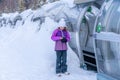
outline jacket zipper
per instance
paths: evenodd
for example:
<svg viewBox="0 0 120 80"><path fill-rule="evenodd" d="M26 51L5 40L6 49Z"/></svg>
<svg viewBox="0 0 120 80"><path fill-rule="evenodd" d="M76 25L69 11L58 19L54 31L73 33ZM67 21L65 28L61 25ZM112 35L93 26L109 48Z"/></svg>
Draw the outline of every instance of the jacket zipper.
<svg viewBox="0 0 120 80"><path fill-rule="evenodd" d="M63 38L63 33L61 29L61 34ZM62 47L62 51L63 49L63 43L61 41Z"/></svg>
<svg viewBox="0 0 120 80"><path fill-rule="evenodd" d="M62 51L63 49L63 42L62 44Z"/></svg>

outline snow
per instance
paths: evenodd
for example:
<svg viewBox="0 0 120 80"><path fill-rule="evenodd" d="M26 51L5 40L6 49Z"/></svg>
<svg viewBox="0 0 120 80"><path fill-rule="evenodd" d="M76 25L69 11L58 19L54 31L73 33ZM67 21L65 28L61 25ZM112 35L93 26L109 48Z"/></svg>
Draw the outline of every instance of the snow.
<svg viewBox="0 0 120 80"><path fill-rule="evenodd" d="M75 6L74 1L75 0L59 0L64 3L66 3L70 8L71 6L71 8Z"/></svg>
<svg viewBox="0 0 120 80"><path fill-rule="evenodd" d="M31 22L31 19L35 13L36 15L36 11L30 10L26 10L20 14L25 22L22 24L21 22L17 22L17 23L14 29L9 27L11 26L9 24L5 27L0 28L0 70L0 80L96 80L96 73L92 71L88 71L84 70L79 67L79 63L80 63L77 56L76 55L69 47L68 52L68 59L67 57L68 71L72 74L68 76L64 75L60 78L56 76L55 72L56 56L54 49L54 44L55 44L51 39L51 37L53 30L57 28L58 23L52 19L48 16L45 17L45 21L41 24L41 28L40 31L37 31L37 30L39 26L39 22ZM4 15L4 17L10 17L10 14L6 14L8 15Z"/></svg>

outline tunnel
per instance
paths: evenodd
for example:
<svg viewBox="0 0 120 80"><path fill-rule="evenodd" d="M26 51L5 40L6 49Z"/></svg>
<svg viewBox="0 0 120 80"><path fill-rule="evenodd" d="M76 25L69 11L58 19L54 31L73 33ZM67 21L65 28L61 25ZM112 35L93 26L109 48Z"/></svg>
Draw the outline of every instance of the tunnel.
<svg viewBox="0 0 120 80"><path fill-rule="evenodd" d="M93 5L88 5L90 6L83 5L82 9L79 14L79 16L77 20L76 26L73 26L73 31L69 32L71 33L71 40L69 44L70 46L73 50L74 51L75 51L80 61L80 67L84 69L97 71L96 59L95 56L93 44L93 35L94 25L97 15L96 17L96 13L94 13L92 9L95 9L99 11L99 9Z"/></svg>
<svg viewBox="0 0 120 80"><path fill-rule="evenodd" d="M101 9L100 13L97 17L94 30L94 37L95 37L93 41L94 41L94 48L96 57L98 73L97 80L120 80L120 50L119 52L120 48L120 34L119 36L120 32L120 0L106 0L102 6Z"/></svg>

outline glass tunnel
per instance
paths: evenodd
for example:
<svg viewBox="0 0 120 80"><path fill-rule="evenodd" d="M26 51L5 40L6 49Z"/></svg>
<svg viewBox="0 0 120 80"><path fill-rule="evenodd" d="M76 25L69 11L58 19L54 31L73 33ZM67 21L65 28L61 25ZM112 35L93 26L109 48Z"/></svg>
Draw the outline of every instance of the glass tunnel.
<svg viewBox="0 0 120 80"><path fill-rule="evenodd" d="M69 44L70 46L77 55L79 57L80 63L80 67L84 68L84 63L89 71L90 68L90 70L92 69L98 72L97 80L120 80L120 42L120 0L104 0L103 3L102 2L100 6L101 6L100 10L96 5L86 5L82 6L82 10L80 12L79 16L77 20L77 24L73 27L71 28L74 29L70 32L71 34L71 41ZM98 9L98 13L100 13L96 15L90 10L92 9L91 6Z"/></svg>
<svg viewBox="0 0 120 80"><path fill-rule="evenodd" d="M79 23L78 28L78 37L80 46L81 54L82 57L80 58L82 59L81 62L83 59L83 62L86 66L88 70L91 69L97 70L95 56L93 45L93 37L92 37L94 26L95 21L96 17L94 13L92 13L92 7L90 6L88 6L86 10L86 12L85 10L82 18L80 19L83 19L79 22L77 23Z"/></svg>
<svg viewBox="0 0 120 80"><path fill-rule="evenodd" d="M95 36L94 49L96 54L97 62L98 76L98 80L120 80L120 35L119 37L120 31L120 0L106 0L101 8L101 11L98 17L97 18L94 31Z"/></svg>
<svg viewBox="0 0 120 80"><path fill-rule="evenodd" d="M80 67L84 68L84 64L86 66L87 70L91 69L97 71L98 75L97 77L98 79L96 80L120 80L120 42L120 0L104 0L103 4L99 5L101 6L100 10L96 5L87 4L89 5L80 5L82 6L78 18L76 19L77 21L75 26L71 27L72 30L70 31L71 35L71 40L69 44L70 46L77 55L80 61ZM96 15L96 14L92 12L92 7L96 8L95 12L96 12L100 13Z"/></svg>
<svg viewBox="0 0 120 80"><path fill-rule="evenodd" d="M73 50L74 51L75 51L79 58L80 62L80 67L83 68L87 69L88 70L93 70L97 71L97 68L95 56L93 44L93 38L92 36L94 28L94 24L97 16L96 16L95 12L94 14L92 9L94 9L92 8L99 10L98 8L93 5L89 5L89 6L87 5L86 7L86 5L82 7L84 8L80 11L79 16L77 20L77 24L78 25L74 26L73 30L74 29L72 33L71 31L71 41L69 45L70 45L70 46Z"/></svg>

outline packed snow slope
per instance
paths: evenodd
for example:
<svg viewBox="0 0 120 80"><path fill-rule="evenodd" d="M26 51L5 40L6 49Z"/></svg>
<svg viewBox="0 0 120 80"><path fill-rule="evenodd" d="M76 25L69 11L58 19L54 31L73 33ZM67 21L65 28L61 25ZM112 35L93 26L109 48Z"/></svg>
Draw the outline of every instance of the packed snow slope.
<svg viewBox="0 0 120 80"><path fill-rule="evenodd" d="M36 14L37 11L28 10L21 13L22 19L21 21L17 21L17 22L14 26L10 24L2 24L2 26L0 29L0 80L96 80L96 73L95 73L91 71L86 71L82 69L79 68L79 61L75 53L69 48L68 51L67 63L68 65L68 72L70 72L72 74L68 76L64 75L61 77L60 78L56 76L55 72L56 58L56 54L54 50L54 45L55 43L51 40L51 36L52 32L56 27L57 29L58 22L48 16L45 16L44 18L44 22L41 23L41 25L40 25L40 21L32 22L31 19L32 19L34 14ZM6 19L10 19L14 18L15 15L18 15L18 13L14 13L10 14L5 14L1 17L3 17ZM40 28L39 30L38 32L38 28Z"/></svg>

